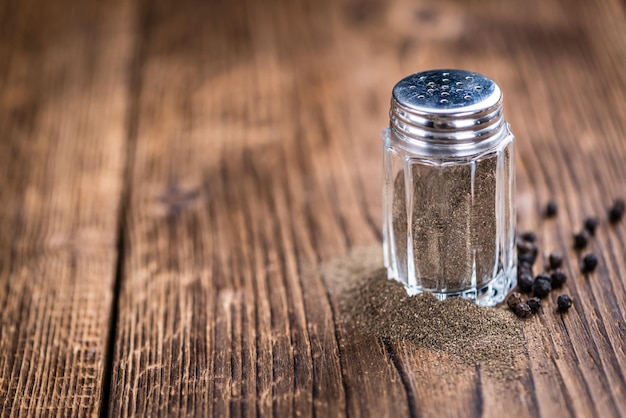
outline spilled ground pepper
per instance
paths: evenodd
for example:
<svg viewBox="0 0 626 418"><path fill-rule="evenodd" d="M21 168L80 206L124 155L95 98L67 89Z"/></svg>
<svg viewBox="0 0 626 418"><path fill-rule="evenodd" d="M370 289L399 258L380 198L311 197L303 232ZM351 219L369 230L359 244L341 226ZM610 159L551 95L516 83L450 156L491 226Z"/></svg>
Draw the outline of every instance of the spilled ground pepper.
<svg viewBox="0 0 626 418"><path fill-rule="evenodd" d="M381 247L376 246L358 250L322 266L321 275L337 308L338 319L348 327L354 327L360 334L402 342L415 350L424 349L447 356L445 361L457 361L466 367L475 368L478 364L481 370L497 378L507 379L514 377L516 357L523 356L525 341L522 322L506 309L480 307L471 301L461 298L451 298L440 302L429 292L409 297L401 283L388 279L383 264Z"/></svg>

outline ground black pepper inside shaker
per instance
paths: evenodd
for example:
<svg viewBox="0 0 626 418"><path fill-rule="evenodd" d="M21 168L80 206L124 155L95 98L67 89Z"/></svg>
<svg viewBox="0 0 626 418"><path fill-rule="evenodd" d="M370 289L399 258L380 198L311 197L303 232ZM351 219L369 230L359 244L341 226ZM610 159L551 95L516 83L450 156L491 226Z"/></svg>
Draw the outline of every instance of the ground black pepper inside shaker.
<svg viewBox="0 0 626 418"><path fill-rule="evenodd" d="M501 302L516 283L514 243L514 139L502 115L502 95L498 86L491 80L479 74L458 70L435 70L412 75L400 81L393 89L390 116L390 127L383 133L384 147L384 234L385 262L389 277L403 283L410 295L430 290L440 299L460 295L487 306ZM530 252L526 256L531 263L537 255Z"/></svg>

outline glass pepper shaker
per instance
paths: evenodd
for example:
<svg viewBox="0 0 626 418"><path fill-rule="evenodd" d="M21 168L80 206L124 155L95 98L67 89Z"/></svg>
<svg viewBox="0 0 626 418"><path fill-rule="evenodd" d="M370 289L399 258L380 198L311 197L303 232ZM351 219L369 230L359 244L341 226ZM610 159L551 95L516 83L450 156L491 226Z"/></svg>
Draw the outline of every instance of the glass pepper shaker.
<svg viewBox="0 0 626 418"><path fill-rule="evenodd" d="M398 82L392 92L389 128L383 131L384 215L383 235L385 263L389 278L401 282L411 296L427 290L441 300L455 296L462 296L484 306L491 306L503 301L506 295L516 284L516 260L514 254L515 209L514 204L515 171L514 138L503 116L501 90L495 82L481 74L460 70L432 70L411 75Z"/></svg>

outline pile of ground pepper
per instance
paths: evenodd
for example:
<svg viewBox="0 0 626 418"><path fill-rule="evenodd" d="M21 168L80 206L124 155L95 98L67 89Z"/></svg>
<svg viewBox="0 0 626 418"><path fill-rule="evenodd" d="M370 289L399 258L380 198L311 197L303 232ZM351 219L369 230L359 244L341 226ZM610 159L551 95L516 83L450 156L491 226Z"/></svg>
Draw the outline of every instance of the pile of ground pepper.
<svg viewBox="0 0 626 418"><path fill-rule="evenodd" d="M321 272L338 314L338 319L348 327L354 327L358 332L378 337L386 341L400 341L446 355L450 359L469 366L479 366L481 370L495 377L506 379L516 377L515 364L526 352L523 328L526 321L515 317L511 309L522 303L528 308L527 316L541 310L540 298L530 298L524 301L519 293L512 294L503 307L489 308L481 307L466 299L456 298L439 301L429 292L410 297L400 283L388 279L386 270L383 266L381 247L376 246L355 251L323 266ZM551 253L548 261L552 274L543 273L533 280L532 266L538 253L535 243L535 233L520 234L522 250L519 259L518 289L525 293L533 292L537 295L539 288L534 284L537 280L549 283L551 287L560 288L568 279L560 268L563 262L563 253L559 251ZM579 250L585 247L589 236L593 236L598 223L597 218L587 218L584 223L585 240L574 237L574 247ZM622 199L617 199L609 210L609 223L614 224L620 221L626 213L626 205ZM581 259L581 269L584 274L594 271L599 261L593 253ZM566 312L572 305L572 300L567 294L558 296L556 303L558 312ZM556 204L551 202L545 210L545 217L555 217L558 212ZM524 263L528 273L525 282Z"/></svg>
<svg viewBox="0 0 626 418"><path fill-rule="evenodd" d="M525 345L523 330L524 321L517 318L508 309L481 307L466 299L454 298L439 302L430 292L410 297L400 283L387 279L386 271L382 266L381 248L374 247L355 251L343 258L336 260L323 268L322 274L336 304L342 321L355 326L358 331L388 340L399 340L408 341L424 348L452 355L462 363L472 366L478 365L487 373L504 378L512 377L512 371L517 356L524 353Z"/></svg>

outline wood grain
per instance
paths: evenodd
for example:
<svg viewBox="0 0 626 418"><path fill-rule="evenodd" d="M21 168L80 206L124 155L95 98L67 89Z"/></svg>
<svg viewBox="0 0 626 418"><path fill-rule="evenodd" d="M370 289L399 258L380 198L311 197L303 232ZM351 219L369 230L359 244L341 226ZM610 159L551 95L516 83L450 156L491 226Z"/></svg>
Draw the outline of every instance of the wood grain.
<svg viewBox="0 0 626 418"><path fill-rule="evenodd" d="M0 415L229 416L541 416L626 417L626 223L609 226L605 211L615 197L626 197L626 31L626 6L618 0L435 1L329 0L212 0L82 2L80 6L65 1L44 7L34 1L0 1L0 248ZM518 229L536 231L543 257L556 248L566 253L567 291L574 299L574 309L562 316L554 312L555 300L546 301L543 313L524 324L525 352L515 360L512 379L492 374L480 363L468 365L409 341L377 338L341 317L336 289L329 285L326 267L381 244L381 129L386 126L390 89L397 80L417 70L448 67L465 68L492 76L505 92L505 113L517 138L517 187ZM591 214L602 219L589 249L601 257L597 272L583 277L571 237ZM560 205L557 219L544 219L540 213L551 198ZM113 338L107 364L107 335Z"/></svg>
<svg viewBox="0 0 626 418"><path fill-rule="evenodd" d="M54 4L22 0L0 2L0 210L0 395L0 416L95 416L101 409L106 354L115 276L117 223L125 160L126 74L130 56L132 33L129 7L120 1L106 3L61 1Z"/></svg>
<svg viewBox="0 0 626 418"><path fill-rule="evenodd" d="M592 248L603 255L603 267L593 278L580 277L569 237L587 214L604 215L606 206L624 191L623 146L625 79L616 63L624 56L623 11L617 3L605 2L601 7L561 2L505 3L494 1L455 3L353 1L339 2L220 2L207 6L188 0L174 6L162 0L143 7L146 23L129 209L111 407L114 415L150 414L380 416L503 416L513 410L519 416L620 416L624 414L624 226L603 226ZM339 319L335 299L315 267L347 254L353 248L380 244L380 159L378 133L385 124L389 90L395 81L414 70L433 67L463 67L486 73L500 82L506 94L507 115L519 139L519 228L538 230L543 250L561 249L569 253L569 291L575 299L575 310L561 319L550 301L544 314L526 324L527 354L517 362L518 379L503 381L481 371L480 365L462 370L438 361L424 349L401 341L384 341L363 334ZM542 221L539 212L548 199L556 199L562 211L556 221Z"/></svg>

